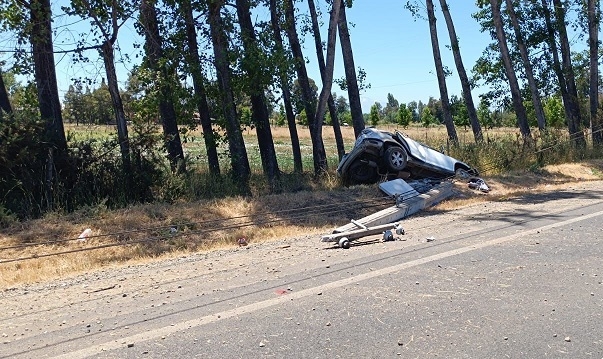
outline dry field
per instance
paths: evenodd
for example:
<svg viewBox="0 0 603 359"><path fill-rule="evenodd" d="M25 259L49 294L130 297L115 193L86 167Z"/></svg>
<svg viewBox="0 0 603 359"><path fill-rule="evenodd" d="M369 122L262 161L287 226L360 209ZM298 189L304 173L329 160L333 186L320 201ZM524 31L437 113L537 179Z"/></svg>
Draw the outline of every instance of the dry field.
<svg viewBox="0 0 603 359"><path fill-rule="evenodd" d="M294 193L246 198L242 197L191 202L185 201L169 204L151 204L110 211L101 205L84 209L72 214L49 214L41 219L21 223L0 232L0 289L75 275L108 267L130 265L157 259L184 255L188 253L238 246L241 239L250 244L303 235L315 236L318 243L320 234L327 234L335 227L393 204L374 185L345 188L334 184L331 188L301 191ZM492 190L487 194L471 191L462 183L457 183L455 197L438 205L439 211L456 208L482 201L500 201L534 191L551 191L581 181L603 180L603 161L590 161L582 163L548 166L536 171L525 171L493 177L484 177ZM430 143L445 136L444 128L414 128L403 130L412 137ZM288 132L284 127L274 130L275 143L287 144ZM346 150L350 149L353 139L353 129L345 126ZM324 136L328 148L334 148L331 128L325 128ZM299 132L302 142L309 146L308 130L300 127ZM77 237L87 228L92 229L92 236L80 241ZM253 133L247 133L245 137L252 137ZM459 131L461 140L464 132Z"/></svg>

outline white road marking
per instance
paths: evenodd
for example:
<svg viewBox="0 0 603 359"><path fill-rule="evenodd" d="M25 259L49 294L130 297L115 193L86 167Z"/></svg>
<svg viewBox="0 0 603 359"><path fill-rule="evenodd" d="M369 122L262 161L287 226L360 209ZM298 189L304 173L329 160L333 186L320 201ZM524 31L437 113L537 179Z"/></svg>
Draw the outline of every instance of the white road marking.
<svg viewBox="0 0 603 359"><path fill-rule="evenodd" d="M540 232L603 215L603 210L563 221L524 231L503 237L425 257L388 267L372 271L310 288L294 292L284 296L280 296L225 311L186 321L115 340L92 346L54 357L59 359L83 358L99 354L105 351L124 348L124 343L134 343L147 341L212 323L247 314L297 299L308 297L328 290L337 288L385 275L445 258L488 247L518 239L524 238L527 232Z"/></svg>

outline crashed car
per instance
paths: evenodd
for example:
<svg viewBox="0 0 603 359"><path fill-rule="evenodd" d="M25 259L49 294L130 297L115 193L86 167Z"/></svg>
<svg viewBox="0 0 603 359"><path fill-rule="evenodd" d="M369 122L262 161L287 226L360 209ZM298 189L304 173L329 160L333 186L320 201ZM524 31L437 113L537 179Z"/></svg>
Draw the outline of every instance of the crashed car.
<svg viewBox="0 0 603 359"><path fill-rule="evenodd" d="M394 177L417 178L444 178L459 175L463 177L478 176L478 171L465 163L442 153L412 139L398 131L393 133L372 128L366 128L359 135L351 152L345 154L338 165L337 172L346 184L361 184L376 183L380 178Z"/></svg>

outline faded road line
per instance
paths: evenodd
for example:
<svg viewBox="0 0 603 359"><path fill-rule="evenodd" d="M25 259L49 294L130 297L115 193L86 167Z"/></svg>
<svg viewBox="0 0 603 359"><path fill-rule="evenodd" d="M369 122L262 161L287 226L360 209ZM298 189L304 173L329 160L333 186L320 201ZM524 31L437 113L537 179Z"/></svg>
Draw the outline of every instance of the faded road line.
<svg viewBox="0 0 603 359"><path fill-rule="evenodd" d="M99 354L103 351L118 349L124 347L124 342L133 343L147 341L208 324L254 312L293 300L307 297L318 293L397 272L402 270L449 257L492 246L518 239L524 238L527 232L544 231L603 215L603 210L552 224L524 231L503 237L433 255L358 275L291 293L285 296L280 296L221 312L189 320L165 327L99 344L54 357L63 359L74 358L82 358Z"/></svg>

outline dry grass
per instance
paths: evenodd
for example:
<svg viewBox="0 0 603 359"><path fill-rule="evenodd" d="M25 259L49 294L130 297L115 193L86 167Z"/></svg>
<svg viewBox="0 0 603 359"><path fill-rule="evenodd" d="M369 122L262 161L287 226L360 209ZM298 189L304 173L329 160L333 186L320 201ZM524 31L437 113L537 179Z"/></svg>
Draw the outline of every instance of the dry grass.
<svg viewBox="0 0 603 359"><path fill-rule="evenodd" d="M38 282L95 270L109 266L136 264L158 258L178 256L187 253L237 246L238 239L245 238L250 244L301 235L315 235L327 233L334 227L391 205L391 201L377 201L383 196L376 186L357 186L343 189L333 180L328 184L293 193L245 198L241 197L170 204L151 204L110 211L101 205L84 209L68 215L50 214L41 219L22 223L0 232L0 290L20 284ZM583 163L548 166L536 171L525 171L494 177L485 178L492 190L488 195L468 190L464 184L458 184L458 197L440 204L439 209L447 210L482 201L500 201L529 192L553 190L574 182L602 179L603 161L592 161ZM432 144L445 142L446 133L443 127L427 128L413 127L403 130L411 137ZM288 144L289 132L285 127L272 130L276 143ZM352 147L354 135L352 127L342 127L347 151ZM327 148L334 148L332 128L324 127L324 138ZM303 146L310 147L309 131L301 127L298 132ZM86 228L91 228L95 236L79 242L76 237ZM459 137L471 141L471 133L459 129ZM489 135L494 136L509 134L500 130ZM376 203L377 207L366 207L366 203ZM253 139L253 132L249 131L245 136ZM70 251L74 253L56 255L51 254ZM17 258L30 258L25 260L9 262ZM176 233L171 232L172 227L177 229ZM21 246L17 248L5 249L12 246ZM315 216L306 216L314 211Z"/></svg>

